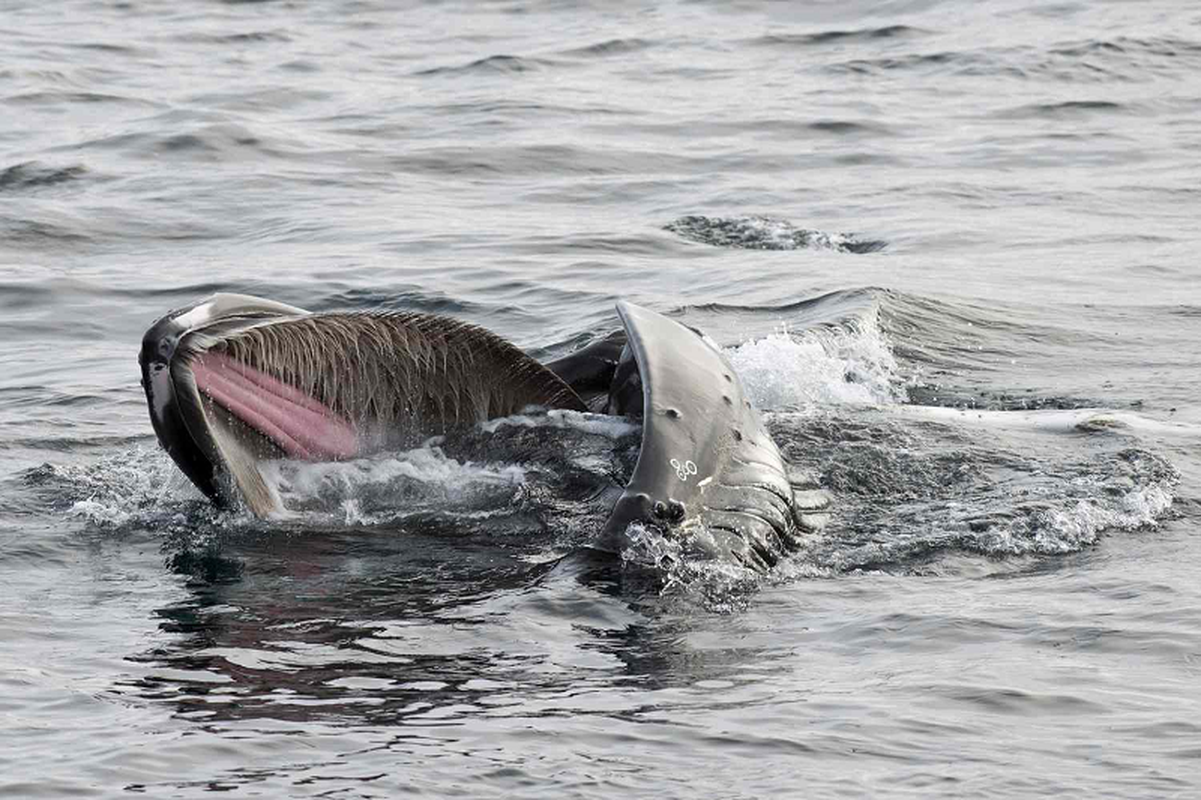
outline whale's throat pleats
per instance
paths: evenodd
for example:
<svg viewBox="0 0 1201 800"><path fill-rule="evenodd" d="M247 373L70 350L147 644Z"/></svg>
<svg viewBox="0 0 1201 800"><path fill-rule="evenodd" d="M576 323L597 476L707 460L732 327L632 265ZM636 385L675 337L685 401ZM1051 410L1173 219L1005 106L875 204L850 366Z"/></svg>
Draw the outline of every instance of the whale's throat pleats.
<svg viewBox="0 0 1201 800"><path fill-rule="evenodd" d="M259 460L282 456L313 461L339 460L417 444L428 437L521 411L529 406L585 410L577 394L551 371L490 331L457 320L420 313L341 313L308 315L270 321L220 335L202 331L188 338L173 372L181 403L191 406L192 434L199 444L225 465L254 512L267 513L276 507L256 467Z"/></svg>

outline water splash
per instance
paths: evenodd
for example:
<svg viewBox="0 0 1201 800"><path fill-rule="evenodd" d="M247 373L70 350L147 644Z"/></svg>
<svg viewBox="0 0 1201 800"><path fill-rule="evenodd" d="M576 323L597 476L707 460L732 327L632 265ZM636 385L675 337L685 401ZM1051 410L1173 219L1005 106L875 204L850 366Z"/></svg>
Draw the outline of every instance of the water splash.
<svg viewBox="0 0 1201 800"><path fill-rule="evenodd" d="M27 474L27 482L46 483L56 487L59 502L69 503L65 508L65 515L101 528L121 528L180 511L179 498L194 500L200 498L162 450L137 447L103 457L88 465L59 465L47 464Z"/></svg>
<svg viewBox="0 0 1201 800"><path fill-rule="evenodd" d="M739 564L697 555L707 549L700 541L709 534L701 525L667 533L634 522L627 528L624 545L619 554L624 572L646 577L643 587L655 587L659 598L669 603L686 607L700 607L716 613L726 613L744 608L764 579L763 574Z"/></svg>
<svg viewBox="0 0 1201 800"><path fill-rule="evenodd" d="M564 409L552 409L542 413L513 415L483 422L479 427L483 432L491 434L506 426L537 428L570 429L615 440L638 433L641 429L626 417L575 411Z"/></svg>
<svg viewBox="0 0 1201 800"><path fill-rule="evenodd" d="M906 402L907 398L900 370L887 337L882 331L875 314L842 327L813 328L796 334L783 330L728 350L727 354L740 377L752 402L761 410L852 404L888 405Z"/></svg>
<svg viewBox="0 0 1201 800"><path fill-rule="evenodd" d="M691 215L682 217L666 225L664 229L698 243L727 248L765 250L792 250L805 249L828 250L850 253L869 253L883 249L887 244L880 240L865 240L852 233L834 233L799 228L786 220L760 216L716 217Z"/></svg>
<svg viewBox="0 0 1201 800"><path fill-rule="evenodd" d="M448 456L434 439L422 446L405 452L349 461L316 463L283 460L264 463L262 470L268 482L279 495L287 512L284 518L293 518L298 514L321 514L340 513L346 525L369 525L395 519L397 514L439 510L481 510L507 506L526 478L526 470L518 464L464 461Z"/></svg>

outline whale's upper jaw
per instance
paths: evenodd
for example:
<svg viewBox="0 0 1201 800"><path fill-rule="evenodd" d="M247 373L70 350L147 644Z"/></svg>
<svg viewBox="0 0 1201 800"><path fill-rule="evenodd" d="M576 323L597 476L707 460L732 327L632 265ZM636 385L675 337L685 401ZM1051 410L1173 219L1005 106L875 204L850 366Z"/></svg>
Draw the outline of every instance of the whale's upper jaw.
<svg viewBox="0 0 1201 800"><path fill-rule="evenodd" d="M746 394L738 377L719 347L708 337L667 317L624 301L616 306L628 335L629 351L617 368L610 400L615 413L641 413L643 420L642 449L633 475L605 527L607 546L619 546L630 523L638 522L665 529L703 527L705 555L736 560L759 571L771 567L785 551L795 548L797 531L793 493L783 458Z"/></svg>

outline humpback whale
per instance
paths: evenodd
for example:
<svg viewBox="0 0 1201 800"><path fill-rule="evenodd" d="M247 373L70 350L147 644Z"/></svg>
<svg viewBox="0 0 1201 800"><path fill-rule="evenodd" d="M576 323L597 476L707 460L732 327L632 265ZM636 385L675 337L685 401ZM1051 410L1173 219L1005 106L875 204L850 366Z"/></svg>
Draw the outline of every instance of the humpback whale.
<svg viewBox="0 0 1201 800"><path fill-rule="evenodd" d="M257 516L269 516L282 510L259 466L270 458L333 462L416 445L430 437L518 413L530 406L607 413L641 419L644 436L632 476L614 504L596 547L617 550L631 523L650 526L670 534L690 534L693 550L707 557L731 559L761 571L798 546L801 534L821 525L825 501L818 492L794 490L784 460L721 349L704 334L632 302L616 304L623 329L565 357L543 364L485 328L444 316L417 312L312 312L270 300L240 294L219 294L161 317L144 335L139 360L152 425L160 443L191 482L220 507L241 503Z"/></svg>

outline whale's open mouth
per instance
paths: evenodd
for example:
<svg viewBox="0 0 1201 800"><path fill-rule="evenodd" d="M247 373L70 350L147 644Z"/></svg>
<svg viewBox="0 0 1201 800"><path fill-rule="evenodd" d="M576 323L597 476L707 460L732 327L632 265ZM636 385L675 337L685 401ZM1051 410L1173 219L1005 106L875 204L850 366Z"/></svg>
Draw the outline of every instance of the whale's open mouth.
<svg viewBox="0 0 1201 800"><path fill-rule="evenodd" d="M340 460L355 457L360 450L356 428L350 421L339 417L332 409L278 378L236 360L221 352L208 351L197 355L188 362L199 392L278 446L288 457L310 461Z"/></svg>
<svg viewBox="0 0 1201 800"><path fill-rule="evenodd" d="M417 444L425 438L534 405L584 410L584 403L558 376L494 334L458 320L417 313L367 313L313 314L291 306L242 295L221 294L160 319L143 338L140 361L152 422L160 441L191 481L218 504L240 496L255 514L268 515L281 507L257 466L273 457L331 462Z"/></svg>

